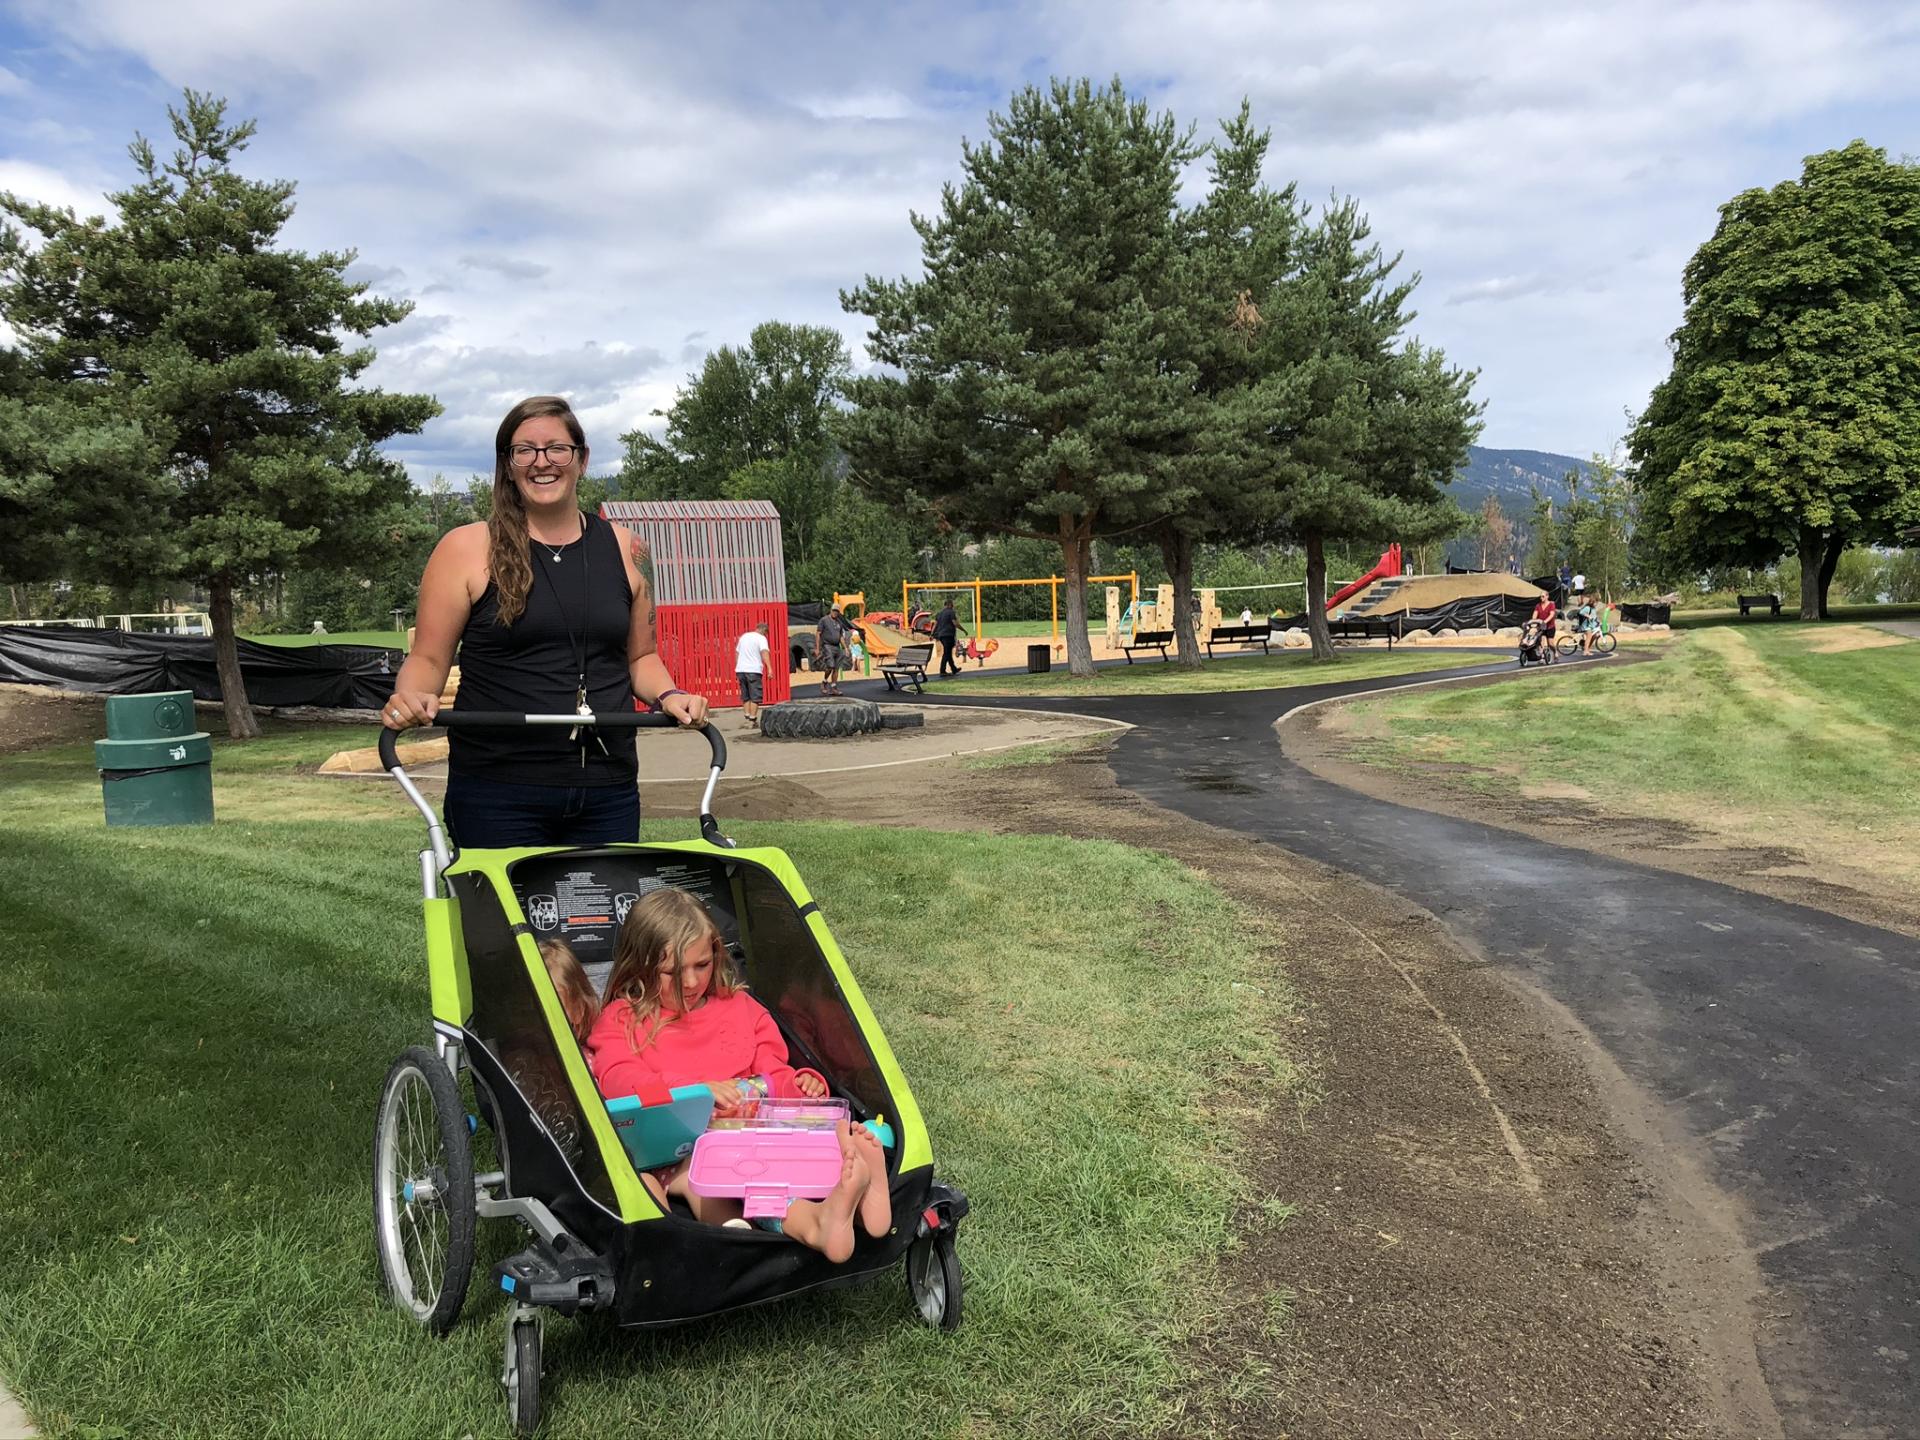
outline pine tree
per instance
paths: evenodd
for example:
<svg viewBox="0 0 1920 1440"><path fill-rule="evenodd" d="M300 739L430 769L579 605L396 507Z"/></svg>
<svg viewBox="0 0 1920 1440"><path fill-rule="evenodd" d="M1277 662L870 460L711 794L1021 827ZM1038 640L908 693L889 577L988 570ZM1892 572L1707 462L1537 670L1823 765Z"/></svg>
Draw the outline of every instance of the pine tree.
<svg viewBox="0 0 1920 1440"><path fill-rule="evenodd" d="M110 198L119 218L80 220L73 212L0 195L0 212L18 223L0 227L0 315L18 335L21 374L0 414L0 458L26 457L29 468L10 478L0 500L34 508L28 524L45 548L33 561L96 577L163 576L195 580L208 588L228 730L238 739L259 733L240 676L234 627L234 592L249 577L345 562L391 544L407 530L405 472L374 448L395 435L414 432L440 411L432 397L348 388L375 358L370 345L347 349L343 335L367 336L409 314L409 303L372 298L344 277L353 253L308 254L274 247L292 211L293 183L248 180L233 165L256 130L253 122L227 123L225 101L189 90L168 117L178 148L164 164L143 136L129 146L140 181ZM41 237L31 247L18 226Z"/></svg>

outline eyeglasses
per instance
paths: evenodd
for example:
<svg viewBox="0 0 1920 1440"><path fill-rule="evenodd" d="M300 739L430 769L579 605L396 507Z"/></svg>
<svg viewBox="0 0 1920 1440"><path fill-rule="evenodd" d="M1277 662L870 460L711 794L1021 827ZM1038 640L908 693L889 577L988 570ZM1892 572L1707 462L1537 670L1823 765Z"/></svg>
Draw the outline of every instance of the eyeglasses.
<svg viewBox="0 0 1920 1440"><path fill-rule="evenodd" d="M507 452L513 466L524 468L532 465L538 457L544 457L550 463L561 466L568 465L584 448L566 443L556 443L543 446L521 444L511 446Z"/></svg>

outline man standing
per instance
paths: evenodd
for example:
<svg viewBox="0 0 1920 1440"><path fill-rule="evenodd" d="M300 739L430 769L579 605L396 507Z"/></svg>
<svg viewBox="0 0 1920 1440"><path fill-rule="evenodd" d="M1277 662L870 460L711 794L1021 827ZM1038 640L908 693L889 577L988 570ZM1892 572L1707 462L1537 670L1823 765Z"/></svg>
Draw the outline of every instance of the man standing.
<svg viewBox="0 0 1920 1440"><path fill-rule="evenodd" d="M763 695L764 676L770 650L768 622L761 622L737 639L735 671L747 726L757 727Z"/></svg>
<svg viewBox="0 0 1920 1440"><path fill-rule="evenodd" d="M816 643L816 663L823 673L820 694L824 696L837 696L841 694L838 684L840 670L848 664L847 641L851 627L843 616L841 605L834 603L819 624Z"/></svg>
<svg viewBox="0 0 1920 1440"><path fill-rule="evenodd" d="M965 630L957 620L952 599L948 599L935 617L932 637L941 645L940 677L962 673L954 659L954 651L957 635Z"/></svg>

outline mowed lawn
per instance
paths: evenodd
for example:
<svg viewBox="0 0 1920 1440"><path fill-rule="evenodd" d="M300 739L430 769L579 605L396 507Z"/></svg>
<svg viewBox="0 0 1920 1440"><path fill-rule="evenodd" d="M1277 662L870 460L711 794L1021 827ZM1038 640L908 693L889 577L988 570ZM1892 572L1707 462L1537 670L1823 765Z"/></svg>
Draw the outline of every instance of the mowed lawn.
<svg viewBox="0 0 1920 1440"><path fill-rule="evenodd" d="M987 672L979 678L943 682L930 672L927 685L931 691L949 690L956 694L1049 697L1144 695L1222 692L1338 683L1427 670L1441 670L1489 663L1495 658L1485 653L1408 646L1395 649L1346 649L1330 661L1316 661L1307 653L1223 656L1195 671L1151 656L1135 663L1103 666L1089 679L1074 678L1059 661L1054 670L1041 674ZM1489 640L1490 647L1504 642Z"/></svg>
<svg viewBox="0 0 1920 1440"><path fill-rule="evenodd" d="M500 1384L503 1307L483 1270L520 1243L512 1226L482 1224L480 1274L453 1336L434 1342L387 1303L376 1272L370 1213L371 1140L377 1089L395 1053L428 1035L415 857L422 831L392 787L305 774L346 732L277 729L258 745L217 744L220 821L209 829L106 831L87 746L0 758L10 822L1 833L0 1184L0 1371L47 1435L85 1437L490 1437L507 1433ZM1251 1093L1287 1107L1292 1075L1274 1040L1282 1003L1277 938L1195 876L1166 858L1114 845L1035 837L941 836L821 823L731 826L742 843L779 843L796 858L855 967L926 1114L940 1172L969 1191L974 1209L961 1234L966 1323L947 1336L917 1320L900 1277L658 1334L554 1318L546 1328L546 1436L981 1436L1159 1432L1182 1427L1188 1351L1219 1319L1236 1216L1285 1213L1249 1194L1236 1138ZM1258 1388L1271 1357L1248 1357L1247 1375L1208 1373L1209 1390ZM685 836L685 823L660 822L647 838Z"/></svg>
<svg viewBox="0 0 1920 1440"><path fill-rule="evenodd" d="M1361 703L1352 716L1364 759L1405 767L1433 761L1471 767L1465 778L1479 785L1574 795L1618 812L1689 821L1750 843L1810 846L1836 861L1920 883L1920 790L1912 782L1920 752L1920 644L1863 624L1755 624L1709 627L1685 635L1656 664L1592 666L1504 685L1430 690Z"/></svg>

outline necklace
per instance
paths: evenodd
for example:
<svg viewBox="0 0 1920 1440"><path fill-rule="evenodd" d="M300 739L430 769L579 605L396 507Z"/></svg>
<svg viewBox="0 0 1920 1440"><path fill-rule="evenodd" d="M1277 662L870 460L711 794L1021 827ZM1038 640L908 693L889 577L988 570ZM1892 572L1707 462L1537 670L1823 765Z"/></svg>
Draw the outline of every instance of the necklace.
<svg viewBox="0 0 1920 1440"><path fill-rule="evenodd" d="M572 541L563 542L557 546L537 536L530 536L536 544L548 552L551 560L557 564L563 560L565 548L584 537L584 523L582 529L582 535L577 537Z"/></svg>

